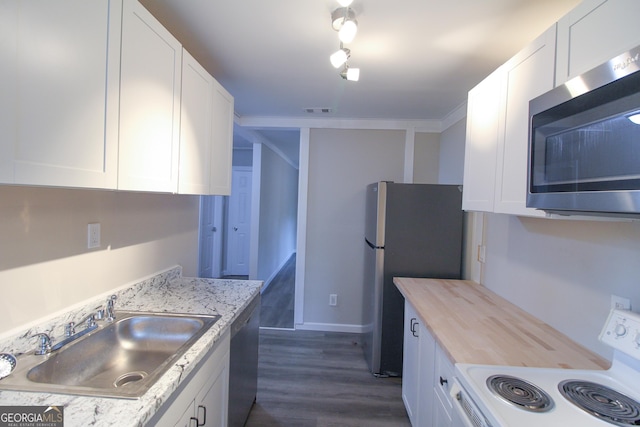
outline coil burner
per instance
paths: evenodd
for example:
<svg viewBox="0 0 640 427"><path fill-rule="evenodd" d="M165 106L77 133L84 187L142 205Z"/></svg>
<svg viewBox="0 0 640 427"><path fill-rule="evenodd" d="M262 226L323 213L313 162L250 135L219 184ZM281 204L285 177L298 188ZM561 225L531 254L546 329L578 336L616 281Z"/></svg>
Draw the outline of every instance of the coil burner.
<svg viewBox="0 0 640 427"><path fill-rule="evenodd" d="M509 403L522 409L532 412L546 412L550 410L554 404L552 399L545 391L533 384L519 378L505 375L495 375L488 378L486 382L488 387L496 396Z"/></svg>
<svg viewBox="0 0 640 427"><path fill-rule="evenodd" d="M558 386L559 391L567 400L583 410L597 417L602 420L618 426L640 426L640 403L606 386L591 382L578 380L567 380L561 382Z"/></svg>

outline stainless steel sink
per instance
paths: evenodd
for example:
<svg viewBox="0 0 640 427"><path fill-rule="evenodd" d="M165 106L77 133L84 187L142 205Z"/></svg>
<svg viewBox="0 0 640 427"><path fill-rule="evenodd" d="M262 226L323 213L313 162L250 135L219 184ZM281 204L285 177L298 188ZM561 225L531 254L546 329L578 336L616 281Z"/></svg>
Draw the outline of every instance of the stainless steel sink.
<svg viewBox="0 0 640 427"><path fill-rule="evenodd" d="M135 398L142 396L186 351L200 337L219 320L220 315L199 315L164 313L130 312L117 311L115 322L102 324L98 329L54 352L44 356L29 354L19 356L16 368L10 375L0 381L0 390L14 390L74 394L93 396Z"/></svg>

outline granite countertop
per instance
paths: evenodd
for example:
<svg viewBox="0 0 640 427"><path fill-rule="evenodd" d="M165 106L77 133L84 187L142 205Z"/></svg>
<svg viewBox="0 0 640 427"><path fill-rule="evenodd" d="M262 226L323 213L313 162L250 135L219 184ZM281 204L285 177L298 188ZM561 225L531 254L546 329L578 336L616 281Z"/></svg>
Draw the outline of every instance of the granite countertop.
<svg viewBox="0 0 640 427"><path fill-rule="evenodd" d="M59 338L64 325L102 307L108 295L115 294L117 298L115 306L116 310L122 310L203 314L218 314L222 317L139 399L133 400L77 396L60 394L5 391L0 391L0 406L64 406L64 419L66 427L85 426L142 426L152 417L227 330L236 317L258 296L262 281L188 278L182 277L180 266L132 285L101 296L69 311L51 318L42 323L0 341L0 351L18 354L35 349L35 339L28 338L37 332L45 332Z"/></svg>
<svg viewBox="0 0 640 427"><path fill-rule="evenodd" d="M395 278L394 283L403 295L413 306L421 319L452 363L461 363L573 369L605 369L609 367L609 361L580 345L546 323L528 313L481 285L471 281L441 279Z"/></svg>

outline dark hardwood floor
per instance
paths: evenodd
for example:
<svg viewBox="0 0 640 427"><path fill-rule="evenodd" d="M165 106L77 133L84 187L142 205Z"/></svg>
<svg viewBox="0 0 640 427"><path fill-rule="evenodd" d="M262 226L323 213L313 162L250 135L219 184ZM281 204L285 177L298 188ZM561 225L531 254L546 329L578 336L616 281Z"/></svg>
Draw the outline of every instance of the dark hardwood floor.
<svg viewBox="0 0 640 427"><path fill-rule="evenodd" d="M247 421L246 427L334 427L343 426L376 427L410 426L401 397L401 380L397 378L376 378L369 373L359 340L360 335L354 334L291 330L260 329L260 338L257 400Z"/></svg>
<svg viewBox="0 0 640 427"><path fill-rule="evenodd" d="M260 323L261 327L294 329L294 306L295 282L296 254L293 254L274 278L261 296L261 304Z"/></svg>

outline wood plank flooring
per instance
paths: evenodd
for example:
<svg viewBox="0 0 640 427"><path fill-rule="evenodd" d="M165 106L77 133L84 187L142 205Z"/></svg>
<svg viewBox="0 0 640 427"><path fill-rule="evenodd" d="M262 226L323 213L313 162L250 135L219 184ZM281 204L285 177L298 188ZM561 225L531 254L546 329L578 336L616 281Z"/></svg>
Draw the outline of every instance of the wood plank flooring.
<svg viewBox="0 0 640 427"><path fill-rule="evenodd" d="M246 427L335 427L342 426L377 427L410 426L401 397L401 380L397 378L376 378L369 373L363 354L358 334L333 333L327 332L261 329L260 338L257 400L247 421Z"/></svg>
<svg viewBox="0 0 640 427"><path fill-rule="evenodd" d="M294 329L294 306L295 284L296 258L295 252L277 274L263 293L261 297L261 318L260 323L261 327L280 328Z"/></svg>

